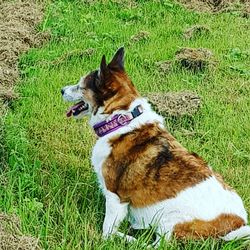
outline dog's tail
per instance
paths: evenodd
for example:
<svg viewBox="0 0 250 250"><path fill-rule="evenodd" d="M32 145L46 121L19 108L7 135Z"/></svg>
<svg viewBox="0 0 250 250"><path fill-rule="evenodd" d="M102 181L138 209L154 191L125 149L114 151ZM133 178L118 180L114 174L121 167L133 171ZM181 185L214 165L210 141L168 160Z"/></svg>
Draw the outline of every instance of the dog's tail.
<svg viewBox="0 0 250 250"><path fill-rule="evenodd" d="M228 241L240 239L246 239L246 240L250 239L250 226L243 226L239 228L238 229L233 231L222 237L220 238L226 241Z"/></svg>

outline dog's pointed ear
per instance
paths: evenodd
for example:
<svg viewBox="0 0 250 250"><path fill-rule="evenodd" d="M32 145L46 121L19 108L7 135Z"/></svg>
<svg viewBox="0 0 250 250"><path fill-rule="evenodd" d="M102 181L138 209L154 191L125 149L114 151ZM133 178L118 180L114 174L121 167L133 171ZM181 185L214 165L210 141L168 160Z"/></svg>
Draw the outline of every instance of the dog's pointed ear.
<svg viewBox="0 0 250 250"><path fill-rule="evenodd" d="M109 64L108 67L111 69L122 71L124 71L124 63L125 51L124 47L122 47L118 49L113 58Z"/></svg>
<svg viewBox="0 0 250 250"><path fill-rule="evenodd" d="M106 58L104 54L101 60L100 69L100 73L99 73L101 81L102 79L103 81L106 77L109 71L106 61Z"/></svg>

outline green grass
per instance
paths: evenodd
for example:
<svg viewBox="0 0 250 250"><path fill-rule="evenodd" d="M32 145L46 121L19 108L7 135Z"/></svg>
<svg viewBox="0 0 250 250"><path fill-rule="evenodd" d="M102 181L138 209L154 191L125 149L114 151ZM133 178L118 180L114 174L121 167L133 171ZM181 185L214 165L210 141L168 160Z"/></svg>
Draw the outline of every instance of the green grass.
<svg viewBox="0 0 250 250"><path fill-rule="evenodd" d="M194 91L202 97L203 106L198 114L191 118L186 117L177 119L166 117L166 122L169 130L188 150L196 152L206 159L213 168L224 176L226 181L236 189L243 199L250 214L250 116L249 111L250 103L249 70L250 61L248 20L229 13L215 15L194 13L168 1L137 1L137 7L130 9L124 5L112 2L85 4L81 1L56 1L47 5L45 17L39 30L51 30L52 40L41 48L31 50L19 60L22 80L17 89L22 98L14 103L5 121L5 145L7 149L9 167L1 176L8 180L1 185L0 194L0 210L10 213L14 212L21 217L23 231L39 238L43 249L143 249L142 244L148 240L146 234L139 235L139 242L127 244L121 239L117 238L104 241L101 237L101 228L104 215L104 201L90 163L91 150L96 138L88 125L87 119L80 121L65 118L65 110L70 105L63 102L60 95L61 87L77 80L82 75L98 67L103 53L109 58L119 46L126 45L126 68L137 88L143 93L154 91L172 91L189 90ZM153 64L157 61L172 59L176 50L181 46L190 47L203 47L211 49L219 63L215 70L197 74L193 74L185 70L177 69L164 76L158 73ZM172 241L162 245L161 249L250 249L244 242L221 242L208 240L196 242L180 242ZM182 38L183 30L195 24L205 24L212 30L212 34L187 41ZM58 64L54 62L62 56L76 50L84 50L89 48L95 49L95 54L81 58L74 56ZM150 32L150 39L129 45L130 36L142 30ZM193 131L193 136L187 136L183 130ZM125 232L128 227L126 223L122 227Z"/></svg>

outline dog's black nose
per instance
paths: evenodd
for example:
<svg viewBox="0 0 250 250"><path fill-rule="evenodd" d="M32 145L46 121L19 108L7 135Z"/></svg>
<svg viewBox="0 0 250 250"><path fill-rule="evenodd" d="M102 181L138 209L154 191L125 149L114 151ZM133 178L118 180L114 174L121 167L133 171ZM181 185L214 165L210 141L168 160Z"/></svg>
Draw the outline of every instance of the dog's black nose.
<svg viewBox="0 0 250 250"><path fill-rule="evenodd" d="M65 93L64 89L61 89L61 94L64 95L64 91Z"/></svg>

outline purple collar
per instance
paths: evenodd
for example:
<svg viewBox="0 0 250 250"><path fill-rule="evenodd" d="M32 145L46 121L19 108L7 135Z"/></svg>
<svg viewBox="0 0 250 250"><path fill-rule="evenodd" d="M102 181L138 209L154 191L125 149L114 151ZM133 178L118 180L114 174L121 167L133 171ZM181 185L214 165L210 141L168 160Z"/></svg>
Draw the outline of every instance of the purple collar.
<svg viewBox="0 0 250 250"><path fill-rule="evenodd" d="M141 105L137 105L132 112L129 112L125 114L117 114L113 116L111 120L107 121L103 121L94 125L93 127L96 134L100 137L104 136L124 126L128 124L135 118L139 116L143 113L143 109Z"/></svg>

